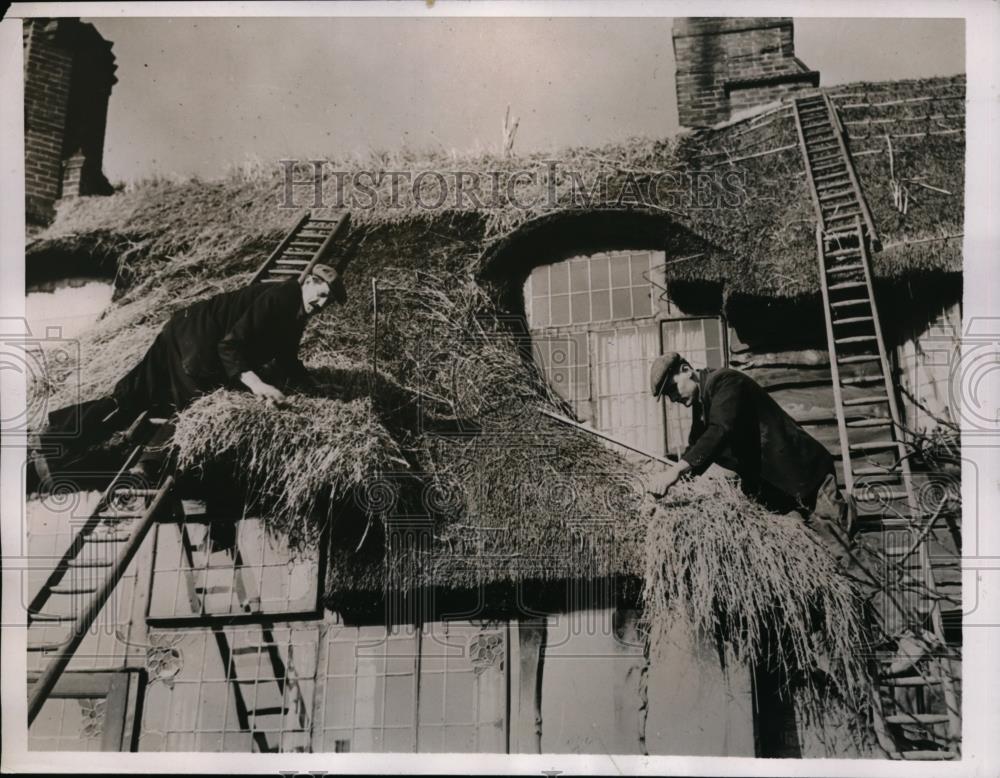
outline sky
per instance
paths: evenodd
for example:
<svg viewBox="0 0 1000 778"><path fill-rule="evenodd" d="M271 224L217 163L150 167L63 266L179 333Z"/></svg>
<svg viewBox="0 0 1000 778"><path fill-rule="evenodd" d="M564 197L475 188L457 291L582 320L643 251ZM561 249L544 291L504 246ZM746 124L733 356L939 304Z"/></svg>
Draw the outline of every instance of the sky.
<svg viewBox="0 0 1000 778"><path fill-rule="evenodd" d="M427 148L466 151L499 147L506 106L520 121L514 151L529 152L575 145L598 145L637 136L664 137L678 130L670 19L533 18L307 19L116 19L88 19L114 46L118 69L109 109L104 168L112 182L136 180L153 175L218 177L232 164L288 158L311 158L369 149ZM855 81L950 75L965 71L963 20L803 19L795 21L796 55L821 74L823 86Z"/></svg>

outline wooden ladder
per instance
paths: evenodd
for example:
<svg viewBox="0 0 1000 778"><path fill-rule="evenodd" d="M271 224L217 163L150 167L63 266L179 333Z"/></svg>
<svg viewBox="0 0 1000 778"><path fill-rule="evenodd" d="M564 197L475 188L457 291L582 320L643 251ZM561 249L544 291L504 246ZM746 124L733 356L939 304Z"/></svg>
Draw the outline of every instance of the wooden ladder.
<svg viewBox="0 0 1000 778"><path fill-rule="evenodd" d="M322 261L334 241L349 226L349 213L345 211L336 219L329 219L313 217L310 212L306 212L286 235L253 276L250 283L279 283L293 277L302 280L315 264Z"/></svg>
<svg viewBox="0 0 1000 778"><path fill-rule="evenodd" d="M281 656L274 639L273 622L262 619L259 623L263 640L262 645L233 648L222 624L213 623L209 625L233 699L239 732L249 733L257 753L275 753L283 751L286 737L299 736L307 741L311 733L303 701L304 697L293 669ZM183 506L179 502L175 504L174 522L179 529L181 549L187 564L185 580L192 613L201 613L207 593L196 581L195 547L188 532ZM234 556L234 592L241 607L249 612L249 599L243 575L244 565L237 541L229 552ZM251 678L243 678L238 674L236 657L245 654L257 657L255 675ZM266 656L271 668L270 676L261 676L261 654ZM294 719L294 726L286 727L283 722L291 715ZM260 697L272 696L271 704L260 703ZM248 684L252 692L249 700L243 689ZM269 738L269 734L278 734L276 741ZM273 704L275 693L280 702Z"/></svg>
<svg viewBox="0 0 1000 778"><path fill-rule="evenodd" d="M879 531L890 566L917 584L917 596L889 597L899 619L920 621L937 645L931 656L918 662L910 675L893 679L882 674L874 708L876 733L881 747L895 759L956 759L960 755L961 719L952 662L957 659L958 648L947 646L941 614L941 600L928 547L940 509L926 516L916 499L908 445L905 441L871 278L869 247L878 243L875 228L852 163L837 114L826 94L795 100L795 117L808 182L817 217L817 253L842 469L842 487L858 508L858 529ZM902 750L899 743L914 745Z"/></svg>
<svg viewBox="0 0 1000 778"><path fill-rule="evenodd" d="M28 606L27 651L41 653L47 660L43 669L29 690L28 725L34 721L128 567L157 518L169 506L174 485L172 468L164 467L160 482L153 488L137 487L130 483L129 468L137 462L145 447L144 441L134 448L101 495L95 508L83 521L68 547ZM147 420L143 414L133 425L133 431L145 422L153 426L164 422ZM151 433L144 436L146 442L151 437Z"/></svg>

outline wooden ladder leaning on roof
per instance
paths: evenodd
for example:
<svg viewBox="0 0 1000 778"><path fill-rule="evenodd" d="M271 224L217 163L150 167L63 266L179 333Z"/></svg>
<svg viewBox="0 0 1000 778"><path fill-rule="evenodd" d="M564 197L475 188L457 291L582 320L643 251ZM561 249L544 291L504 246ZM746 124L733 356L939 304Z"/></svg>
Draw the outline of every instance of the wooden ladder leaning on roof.
<svg viewBox="0 0 1000 778"><path fill-rule="evenodd" d="M157 485L152 488L132 483L129 468L138 461L157 426L164 421L149 419L143 412L125 433L136 445L105 489L93 511L83 521L70 544L28 605L28 653L37 652L48 659L40 673L29 673L28 725L34 721L117 585L157 519L175 501L173 468L167 462Z"/></svg>
<svg viewBox="0 0 1000 778"><path fill-rule="evenodd" d="M193 543L188 535L183 504L175 486L172 460L165 462L159 482L152 488L135 483L128 469L140 459L155 429L166 421L150 418L143 412L124 434L136 444L102 493L96 505L77 530L71 542L28 605L28 651L46 658L42 671L28 672L28 724L30 728L52 693L154 525L165 520L178 526L187 567L186 583L193 613L203 613L206 590L196 582ZM297 678L277 651L270 621L259 622L266 645L233 649L223 628L216 623L210 626L233 697L239 732L251 733L256 752L278 752L288 739L309 734ZM238 676L236 656L243 653L266 655L274 671L270 678L261 675L259 666L253 681L255 693L249 702L241 686L249 681ZM248 610L248 595L242 575L244 565L237 545L233 548L234 592L242 609ZM271 685L276 690L268 695L281 701L277 704L259 703ZM278 733L277 741L268 735Z"/></svg>
<svg viewBox="0 0 1000 778"><path fill-rule="evenodd" d="M875 510L858 510L859 529L883 532L883 538L904 538L902 545L884 549L897 568L919 582L918 602L909 615L916 615L937 645L931 657L918 663L913 673L905 677L881 677L879 694L875 702L875 727L880 746L894 759L955 759L960 757L961 719L951 662L958 659L958 648L946 644L940 604L942 599L928 547L943 504L926 516L915 496L909 446L902 435L901 421L874 294L869 259L869 247L879 248L875 227L850 157L837 111L826 94L819 94L794 100L794 113L807 180L817 217L817 251L843 476L841 486L858 506L880 503ZM920 744L912 750L900 750L888 727L905 738ZM889 456L889 463L874 461L878 455Z"/></svg>
<svg viewBox="0 0 1000 778"><path fill-rule="evenodd" d="M349 225L349 212L344 211L337 219L328 219L313 217L310 212L306 212L286 235L253 276L250 283L279 283L291 277L303 279L312 267L323 260L334 241Z"/></svg>

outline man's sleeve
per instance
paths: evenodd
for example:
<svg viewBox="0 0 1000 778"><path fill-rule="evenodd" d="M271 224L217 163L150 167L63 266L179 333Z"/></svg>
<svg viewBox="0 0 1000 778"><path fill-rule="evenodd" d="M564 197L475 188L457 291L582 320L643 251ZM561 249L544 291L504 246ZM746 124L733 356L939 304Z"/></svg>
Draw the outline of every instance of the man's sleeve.
<svg viewBox="0 0 1000 778"><path fill-rule="evenodd" d="M311 380L309 372L299 358L298 353L302 335L302 329L293 330L284 341L275 359L275 366L285 379L298 383L309 384Z"/></svg>
<svg viewBox="0 0 1000 778"><path fill-rule="evenodd" d="M736 425L741 408L743 394L741 382L738 377L730 375L722 375L715 380L710 410L706 426L697 439L692 442L682 457L694 470L702 470L712 463Z"/></svg>
<svg viewBox="0 0 1000 778"><path fill-rule="evenodd" d="M276 313L277 308L273 294L263 294L255 299L249 308L236 322L219 343L217 349L223 367L229 379L238 379L243 373L252 369L249 358L251 344L270 328L278 325Z"/></svg>

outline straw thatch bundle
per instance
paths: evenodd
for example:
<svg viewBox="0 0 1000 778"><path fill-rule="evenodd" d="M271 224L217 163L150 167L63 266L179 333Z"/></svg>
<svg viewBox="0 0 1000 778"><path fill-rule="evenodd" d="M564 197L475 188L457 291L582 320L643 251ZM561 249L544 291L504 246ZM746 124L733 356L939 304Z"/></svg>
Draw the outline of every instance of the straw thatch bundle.
<svg viewBox="0 0 1000 778"><path fill-rule="evenodd" d="M367 400L344 402L295 395L287 407L271 407L249 393L219 390L197 400L179 416L174 440L180 466L189 468L220 460L230 460L271 533L281 535L291 549L315 548L324 524L314 510L322 497L326 497L327 509L351 490L380 477L384 471L406 465L391 435L380 423Z"/></svg>
<svg viewBox="0 0 1000 778"><path fill-rule="evenodd" d="M778 663L777 671L800 691L798 701L819 717L832 701L839 701L848 711L867 711L872 683L863 613L852 583L841 573L835 560L812 538L797 516L776 516L743 495L731 481L703 479L679 484L650 513L645 549L644 606L653 634L668 630L675 619L685 619L709 636L719 636L741 662L754 666L765 656Z"/></svg>

